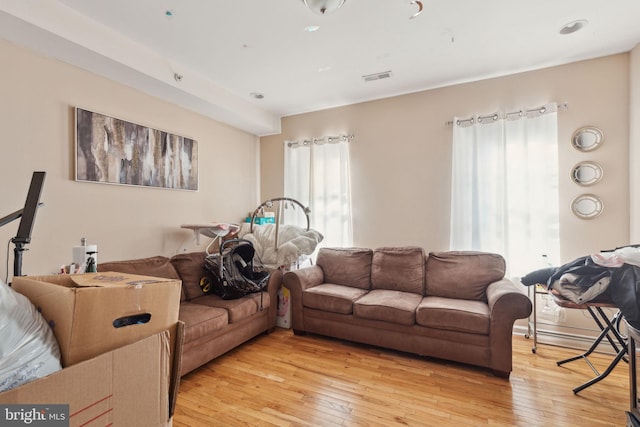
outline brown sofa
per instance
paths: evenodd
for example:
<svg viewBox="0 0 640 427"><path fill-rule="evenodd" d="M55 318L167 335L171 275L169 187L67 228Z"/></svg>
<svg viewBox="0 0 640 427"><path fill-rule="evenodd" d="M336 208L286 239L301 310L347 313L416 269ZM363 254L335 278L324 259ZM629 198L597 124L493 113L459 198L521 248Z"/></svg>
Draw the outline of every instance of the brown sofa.
<svg viewBox="0 0 640 427"><path fill-rule="evenodd" d="M266 292L252 294L236 300L224 300L215 295L205 295L199 285L201 277L205 275L204 264L205 252L181 254L169 258L161 256L132 260L101 263L98 267L98 271L111 271L182 280L182 291L179 318L185 325L181 373L182 376L254 337L262 333L271 331L275 327L277 294L278 290L281 285L282 273L279 269L272 271Z"/></svg>
<svg viewBox="0 0 640 427"><path fill-rule="evenodd" d="M284 274L283 283L291 292L292 324L295 334L308 332L428 356L489 368L495 375L508 378L512 368L512 332L515 319L529 317L533 305L515 283L505 277L505 262L501 255L475 252L441 252L425 255L423 249L415 247L387 247L373 250L354 248L321 248L318 254L316 265Z"/></svg>

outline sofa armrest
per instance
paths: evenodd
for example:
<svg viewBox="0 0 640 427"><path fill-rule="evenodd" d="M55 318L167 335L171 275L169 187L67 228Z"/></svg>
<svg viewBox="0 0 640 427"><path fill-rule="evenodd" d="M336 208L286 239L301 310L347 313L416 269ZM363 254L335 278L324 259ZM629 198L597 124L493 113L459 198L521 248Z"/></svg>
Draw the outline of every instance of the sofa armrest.
<svg viewBox="0 0 640 427"><path fill-rule="evenodd" d="M532 304L530 300L517 284L510 279L504 278L500 280L492 283L486 289L487 298L491 313L492 318L496 315L501 315L510 317L514 320L528 317L532 311Z"/></svg>
<svg viewBox="0 0 640 427"><path fill-rule="evenodd" d="M491 367L495 373L509 374L512 369L512 342L513 326L516 320L528 317L532 311L532 302L512 280L505 278L496 282L491 283L487 288L486 293L491 315L490 337L491 357Z"/></svg>
<svg viewBox="0 0 640 427"><path fill-rule="evenodd" d="M302 297L305 290L323 283L324 279L323 270L317 265L303 268L298 270L290 271L284 274L283 279L283 285L290 290L291 296L291 305L292 327L295 331L304 331L304 323L302 311L303 307Z"/></svg>
<svg viewBox="0 0 640 427"><path fill-rule="evenodd" d="M282 284L282 279L283 275L282 270L280 268L270 271L270 275L267 286L267 293L269 294L270 302L269 310L268 315L268 327L271 331L276 325L277 310L278 292Z"/></svg>

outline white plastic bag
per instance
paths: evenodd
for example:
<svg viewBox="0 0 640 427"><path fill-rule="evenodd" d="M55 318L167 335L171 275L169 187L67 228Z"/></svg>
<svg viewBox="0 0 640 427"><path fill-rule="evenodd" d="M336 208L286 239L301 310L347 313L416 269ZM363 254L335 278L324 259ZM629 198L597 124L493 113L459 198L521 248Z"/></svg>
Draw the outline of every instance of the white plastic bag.
<svg viewBox="0 0 640 427"><path fill-rule="evenodd" d="M41 377L51 374L61 369L59 346L51 329L44 318L27 298L0 281L0 392L5 391Z"/></svg>

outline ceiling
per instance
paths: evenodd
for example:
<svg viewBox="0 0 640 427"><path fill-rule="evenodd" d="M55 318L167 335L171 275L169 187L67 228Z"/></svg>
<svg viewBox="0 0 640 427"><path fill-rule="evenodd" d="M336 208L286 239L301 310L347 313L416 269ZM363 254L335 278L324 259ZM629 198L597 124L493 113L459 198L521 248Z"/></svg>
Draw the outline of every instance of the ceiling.
<svg viewBox="0 0 640 427"><path fill-rule="evenodd" d="M640 42L640 0L424 0L423 14L411 20L418 7L409 0L347 0L342 8L326 16L315 15L299 0L6 0L0 1L0 37L112 79L259 136L280 132L280 117L531 70L628 51ZM560 27L575 20L589 21L581 31L566 35L559 34ZM361 76L390 71L390 78L365 82ZM250 93L262 93L263 99L254 99Z"/></svg>

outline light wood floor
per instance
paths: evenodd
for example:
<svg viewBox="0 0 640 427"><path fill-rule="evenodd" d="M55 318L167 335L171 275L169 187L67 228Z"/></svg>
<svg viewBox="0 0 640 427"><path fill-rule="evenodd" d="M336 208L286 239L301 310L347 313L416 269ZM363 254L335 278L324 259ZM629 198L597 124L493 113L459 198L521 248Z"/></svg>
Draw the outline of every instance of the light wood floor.
<svg viewBox="0 0 640 427"><path fill-rule="evenodd" d="M174 427L223 426L390 426L399 425L422 426L626 426L625 412L629 407L628 365L623 362L604 380L574 395L572 389L593 377L593 373L581 359L558 368L555 361L581 353L576 350L539 344L537 354L531 353L531 340L514 335L514 369L509 380L498 378L483 369L310 335L296 336L289 330L278 328L274 333L258 337L182 378L174 420ZM589 359L603 370L612 356L596 354Z"/></svg>

